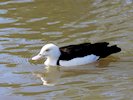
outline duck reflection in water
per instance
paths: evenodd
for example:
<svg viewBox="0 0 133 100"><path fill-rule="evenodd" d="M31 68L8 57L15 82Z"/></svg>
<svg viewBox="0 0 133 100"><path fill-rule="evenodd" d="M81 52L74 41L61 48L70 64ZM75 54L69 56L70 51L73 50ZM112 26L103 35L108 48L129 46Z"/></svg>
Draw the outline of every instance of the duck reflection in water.
<svg viewBox="0 0 133 100"><path fill-rule="evenodd" d="M55 67L48 66L46 67L45 67L43 72L42 73L38 72L40 73L34 73L34 75L40 78L43 83L43 85L49 86L53 86L57 84L59 79L61 76L60 67L59 66Z"/></svg>

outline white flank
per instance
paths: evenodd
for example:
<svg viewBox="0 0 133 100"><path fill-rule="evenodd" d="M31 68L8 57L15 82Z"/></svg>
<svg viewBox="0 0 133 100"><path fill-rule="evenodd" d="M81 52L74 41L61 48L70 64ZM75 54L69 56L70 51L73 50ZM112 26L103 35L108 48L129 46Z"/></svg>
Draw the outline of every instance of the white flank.
<svg viewBox="0 0 133 100"><path fill-rule="evenodd" d="M98 60L99 56L98 56L91 54L92 55L83 56L85 57L75 58L71 60L66 61L64 60L60 60L60 62L59 62L61 66L74 66L86 64L94 62L97 60Z"/></svg>

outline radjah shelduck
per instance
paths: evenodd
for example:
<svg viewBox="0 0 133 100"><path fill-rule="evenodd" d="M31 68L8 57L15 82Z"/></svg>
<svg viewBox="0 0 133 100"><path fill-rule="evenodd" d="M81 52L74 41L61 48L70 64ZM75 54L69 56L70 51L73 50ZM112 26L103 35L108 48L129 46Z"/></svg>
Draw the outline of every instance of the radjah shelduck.
<svg viewBox="0 0 133 100"><path fill-rule="evenodd" d="M111 46L107 46L110 44L106 42L98 42L100 43L95 43L93 44L89 43L85 43L74 45L70 45L62 47L58 47L57 45L51 43L49 44L44 45L37 56L33 57L32 60L37 60L43 57L46 57L46 61L43 63L47 66L58 66L56 65L63 66L74 66L88 64L94 62L98 60L106 57L110 55L121 51L121 49L115 45Z"/></svg>

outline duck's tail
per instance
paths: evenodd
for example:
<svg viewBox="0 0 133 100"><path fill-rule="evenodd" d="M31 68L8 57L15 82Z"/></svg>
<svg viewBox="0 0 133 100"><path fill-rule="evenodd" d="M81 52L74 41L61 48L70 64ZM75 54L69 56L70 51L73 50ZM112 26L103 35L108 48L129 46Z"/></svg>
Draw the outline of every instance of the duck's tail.
<svg viewBox="0 0 133 100"><path fill-rule="evenodd" d="M100 57L100 58L104 58L110 55L121 51L121 48L117 47L117 45L112 45L114 46L107 46L106 49Z"/></svg>

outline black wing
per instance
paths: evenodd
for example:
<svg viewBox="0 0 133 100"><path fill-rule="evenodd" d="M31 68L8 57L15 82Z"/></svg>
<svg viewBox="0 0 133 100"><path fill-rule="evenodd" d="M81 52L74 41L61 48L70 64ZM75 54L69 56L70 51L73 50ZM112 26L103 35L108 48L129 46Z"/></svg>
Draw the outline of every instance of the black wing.
<svg viewBox="0 0 133 100"><path fill-rule="evenodd" d="M87 55L93 54L97 56L100 56L100 58L103 58L113 53L115 53L121 51L121 49L116 46L117 45L111 46L109 48L108 44L110 43L105 42L102 42L98 43L90 44L92 43L86 43L75 45L71 45L63 47L60 48L61 54L60 58L58 59L63 60L70 60L77 57L83 57Z"/></svg>

